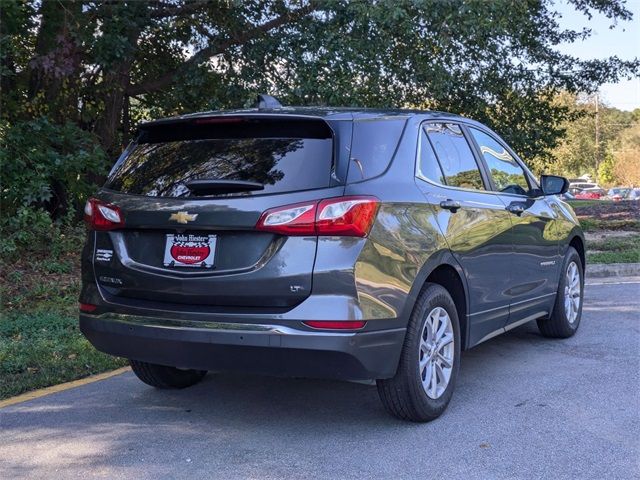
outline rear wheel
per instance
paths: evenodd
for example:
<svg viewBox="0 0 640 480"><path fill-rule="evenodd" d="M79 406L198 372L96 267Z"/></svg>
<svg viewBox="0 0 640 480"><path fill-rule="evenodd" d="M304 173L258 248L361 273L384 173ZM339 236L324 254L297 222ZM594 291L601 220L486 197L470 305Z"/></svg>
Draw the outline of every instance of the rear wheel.
<svg viewBox="0 0 640 480"><path fill-rule="evenodd" d="M179 389L188 387L197 383L203 379L207 372L203 370L183 370L173 367L166 366L133 360L129 360L132 369L136 376L143 382L154 387L164 389Z"/></svg>
<svg viewBox="0 0 640 480"><path fill-rule="evenodd" d="M539 329L544 336L555 338L567 338L575 334L580 323L583 303L584 278L582 264L579 255L573 247L569 247L563 263L563 267L553 310L549 317L537 321Z"/></svg>
<svg viewBox="0 0 640 480"><path fill-rule="evenodd" d="M410 319L398 369L395 376L391 379L377 380L377 387L382 403L388 412L401 419L418 422L430 421L441 415L447 407L453 393L460 362L460 330L456 307L449 293L441 286L427 283L417 301Z"/></svg>

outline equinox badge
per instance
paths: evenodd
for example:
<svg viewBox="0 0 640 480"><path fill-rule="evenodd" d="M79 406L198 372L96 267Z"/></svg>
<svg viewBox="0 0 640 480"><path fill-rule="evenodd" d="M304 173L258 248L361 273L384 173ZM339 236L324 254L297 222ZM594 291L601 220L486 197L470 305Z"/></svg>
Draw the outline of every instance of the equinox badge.
<svg viewBox="0 0 640 480"><path fill-rule="evenodd" d="M173 213L169 218L169 220L177 221L179 223L183 224L187 224L188 222L196 220L198 214L189 214L188 212L184 211L179 211L181 212Z"/></svg>

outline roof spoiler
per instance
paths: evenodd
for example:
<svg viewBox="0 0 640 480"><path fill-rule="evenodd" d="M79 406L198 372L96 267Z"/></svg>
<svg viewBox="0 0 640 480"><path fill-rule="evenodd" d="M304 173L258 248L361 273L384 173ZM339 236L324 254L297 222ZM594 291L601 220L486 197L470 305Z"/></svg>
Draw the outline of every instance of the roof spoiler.
<svg viewBox="0 0 640 480"><path fill-rule="evenodd" d="M259 110L268 109L278 109L282 108L282 104L274 97L269 95L263 94L258 94L256 101L253 106L258 108Z"/></svg>

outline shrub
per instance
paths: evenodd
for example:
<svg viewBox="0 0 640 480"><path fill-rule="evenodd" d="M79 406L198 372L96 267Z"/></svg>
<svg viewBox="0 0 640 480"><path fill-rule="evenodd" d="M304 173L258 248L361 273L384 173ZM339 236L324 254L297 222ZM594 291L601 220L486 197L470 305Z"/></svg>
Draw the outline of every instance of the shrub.
<svg viewBox="0 0 640 480"><path fill-rule="evenodd" d="M0 189L0 200L2 204L2 217L19 215L23 217L19 222L23 222L25 215L32 215L31 220L36 220L41 227L44 220L37 208L44 208L56 218L82 205L85 199L95 188L94 180L105 172L105 154L93 136L72 123L56 124L45 117L33 120L17 122L12 124L5 123L0 126L0 139L3 147L0 151L0 169L2 185ZM32 214L26 213L25 207L36 208Z"/></svg>
<svg viewBox="0 0 640 480"><path fill-rule="evenodd" d="M55 260L57 255L71 249L78 250L84 235L84 225L75 221L73 212L69 212L66 216L54 221L47 212L41 209L35 209L23 206L19 208L14 215L1 215L0 220L0 233L2 237L0 244L0 260L7 261L14 254L45 253Z"/></svg>

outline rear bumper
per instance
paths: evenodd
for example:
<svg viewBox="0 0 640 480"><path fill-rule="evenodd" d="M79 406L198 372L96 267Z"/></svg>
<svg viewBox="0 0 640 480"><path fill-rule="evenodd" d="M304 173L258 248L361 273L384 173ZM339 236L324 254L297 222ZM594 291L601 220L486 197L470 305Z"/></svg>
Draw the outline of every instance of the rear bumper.
<svg viewBox="0 0 640 480"><path fill-rule="evenodd" d="M99 315L80 313L80 330L98 350L112 355L169 366L206 370L247 372L271 375L360 380L392 377L396 371L405 335L405 328L359 332L304 331L281 325L195 321L106 313Z"/></svg>

